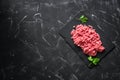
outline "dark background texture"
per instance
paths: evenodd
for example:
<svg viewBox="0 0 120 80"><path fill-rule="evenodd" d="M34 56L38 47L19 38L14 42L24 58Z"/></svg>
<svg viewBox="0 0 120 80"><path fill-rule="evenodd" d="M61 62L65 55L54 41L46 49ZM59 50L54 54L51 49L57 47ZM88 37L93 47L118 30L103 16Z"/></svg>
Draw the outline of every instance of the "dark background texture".
<svg viewBox="0 0 120 80"><path fill-rule="evenodd" d="M120 80L120 24L120 0L0 0L0 80ZM79 57L66 43L62 37L58 34L59 30L63 28L67 22L69 22L74 16L78 11L89 11L91 19L97 23L98 28L102 30L110 39L111 42L116 46L114 50L107 55L100 63L100 66L96 67L92 69L89 69ZM104 25L105 27L101 26Z"/></svg>

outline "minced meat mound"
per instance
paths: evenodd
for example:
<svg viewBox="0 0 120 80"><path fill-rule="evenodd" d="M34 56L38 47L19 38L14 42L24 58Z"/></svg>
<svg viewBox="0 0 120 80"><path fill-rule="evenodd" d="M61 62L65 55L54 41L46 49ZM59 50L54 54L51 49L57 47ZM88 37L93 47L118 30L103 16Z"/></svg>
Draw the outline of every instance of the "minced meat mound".
<svg viewBox="0 0 120 80"><path fill-rule="evenodd" d="M72 27L74 27L74 28L71 32L71 37L75 45L76 45L82 49L84 53L90 56L96 56L97 54L97 52L101 52L105 49L103 45L102 47L102 42L101 42L99 34L94 30L96 29L93 29L93 27L89 25L87 25L89 26L80 24Z"/></svg>

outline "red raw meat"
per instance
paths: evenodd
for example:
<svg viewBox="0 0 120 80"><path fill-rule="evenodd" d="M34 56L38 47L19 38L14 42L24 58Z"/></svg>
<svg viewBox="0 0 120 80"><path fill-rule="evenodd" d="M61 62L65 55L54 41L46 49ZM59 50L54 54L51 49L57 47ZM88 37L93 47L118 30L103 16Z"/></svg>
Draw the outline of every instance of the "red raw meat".
<svg viewBox="0 0 120 80"><path fill-rule="evenodd" d="M85 54L89 55L90 56L96 56L97 54L97 52L101 52L105 49L103 45L102 47L102 41L101 43L100 37L98 33L97 34L94 28L93 30L93 27L89 25L88 26L80 24L76 26L74 26L74 28L71 32L71 36L73 37L71 37L74 42L74 44L81 48Z"/></svg>

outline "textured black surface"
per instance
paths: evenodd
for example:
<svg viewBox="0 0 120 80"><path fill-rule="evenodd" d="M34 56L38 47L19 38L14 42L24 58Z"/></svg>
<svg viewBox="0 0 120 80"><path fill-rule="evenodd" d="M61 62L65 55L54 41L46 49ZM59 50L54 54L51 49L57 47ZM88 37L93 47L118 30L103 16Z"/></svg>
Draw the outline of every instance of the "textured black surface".
<svg viewBox="0 0 120 80"><path fill-rule="evenodd" d="M105 32L100 31L102 30L98 28L96 22L95 24L94 20L93 20L88 16L92 14L88 12L90 11L80 11L80 12L76 14L74 18L65 25L59 32L60 34L71 47L74 51L75 49L75 52L81 57L79 58L83 58L82 59L89 68L88 64L89 66L90 63L87 58L88 58L88 56L84 54L82 50L78 47L75 45L74 44L73 40L71 38L71 34L70 34L73 28L73 26L75 26L79 24L84 24L82 23L78 20L75 20L78 18L82 15L84 15L89 19L87 23L85 23L85 25L89 25L93 26L93 27L99 35L100 35L101 39L102 42L104 47L105 47L105 51L101 52L103 53L99 53L95 56L101 59L99 60L102 60L109 52L113 50L115 46L114 45L110 40L111 39L107 38L112 36L107 36L103 33ZM110 28L109 30L106 31L109 32ZM103 27L105 27L104 25Z"/></svg>
<svg viewBox="0 0 120 80"><path fill-rule="evenodd" d="M0 0L0 80L120 80L120 34L120 1L118 0ZM75 14L79 12L80 11L89 11L88 16L91 19L96 23L98 28L108 36L109 36L110 42L111 42L115 45L115 49L111 52L100 62L100 66L98 66L92 69L87 68L86 66L76 53L68 46L64 40L58 33L65 25L67 23L75 16Z"/></svg>

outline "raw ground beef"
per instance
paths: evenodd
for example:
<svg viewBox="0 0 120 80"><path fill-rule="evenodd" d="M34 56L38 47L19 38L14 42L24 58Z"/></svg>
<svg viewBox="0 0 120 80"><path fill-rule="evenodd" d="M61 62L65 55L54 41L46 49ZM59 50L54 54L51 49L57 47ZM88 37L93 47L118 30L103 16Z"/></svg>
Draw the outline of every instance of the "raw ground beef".
<svg viewBox="0 0 120 80"><path fill-rule="evenodd" d="M90 56L96 56L97 52L101 52L105 49L103 45L102 47L102 41L101 43L100 37L98 33L97 34L94 28L93 30L93 27L89 25L87 25L89 26L80 24L72 27L74 27L74 28L71 32L71 37L74 42L74 44L81 48L85 54L89 55Z"/></svg>

